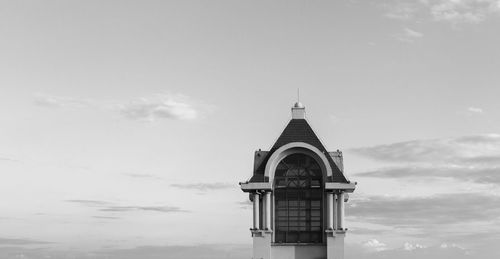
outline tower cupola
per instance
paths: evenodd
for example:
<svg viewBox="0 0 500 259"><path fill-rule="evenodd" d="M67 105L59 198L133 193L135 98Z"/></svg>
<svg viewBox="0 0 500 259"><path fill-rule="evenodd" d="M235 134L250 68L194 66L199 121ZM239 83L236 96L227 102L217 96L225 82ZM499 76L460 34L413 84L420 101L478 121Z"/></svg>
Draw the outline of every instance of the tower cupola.
<svg viewBox="0 0 500 259"><path fill-rule="evenodd" d="M292 108L291 107L292 113L292 119L305 119L305 106L300 102L296 102Z"/></svg>
<svg viewBox="0 0 500 259"><path fill-rule="evenodd" d="M251 229L253 241L253 259L344 259L344 238L347 231L344 220L345 215L345 203L348 199L347 193L351 193L355 190L356 184L349 181L344 174L342 151L328 151L310 126L305 117L305 106L298 101L291 108L292 118L269 151L259 150L255 152L253 174L248 181L240 183L242 191L250 194L250 199L253 203L253 225Z"/></svg>

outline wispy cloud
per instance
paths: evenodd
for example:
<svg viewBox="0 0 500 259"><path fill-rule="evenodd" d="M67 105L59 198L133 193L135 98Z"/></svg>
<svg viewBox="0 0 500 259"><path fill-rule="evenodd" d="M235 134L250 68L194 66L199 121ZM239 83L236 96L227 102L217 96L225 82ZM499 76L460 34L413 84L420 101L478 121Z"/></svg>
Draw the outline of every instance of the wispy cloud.
<svg viewBox="0 0 500 259"><path fill-rule="evenodd" d="M381 242L376 239L372 239L363 243L363 247L368 248L366 249L377 251L377 252L387 250L387 246L386 244Z"/></svg>
<svg viewBox="0 0 500 259"><path fill-rule="evenodd" d="M126 117L132 119L150 121L155 121L161 119L188 120L192 120L196 119L200 116L199 111L195 106L195 102L190 98L184 95L178 94L161 94L150 97L146 97L135 100L127 104L121 106L120 112Z"/></svg>
<svg viewBox="0 0 500 259"><path fill-rule="evenodd" d="M500 229L498 225L500 212L500 208L494 204L499 204L500 197L478 193L451 193L420 197L375 196L363 197L354 197L347 206L347 214L350 221L359 222L363 224L375 224L377 231L362 231L361 235L368 236L375 238L386 237L396 234L401 238L406 238L410 240L426 240L426 246L430 242L435 244L450 243L461 243L474 246L495 240L500 241ZM406 251L415 251L426 247L421 243L408 243L400 249ZM374 247L370 250L375 250L376 244L372 242ZM352 233L357 235L361 234L354 231ZM380 231L378 229L391 229ZM461 245L459 250L464 250Z"/></svg>
<svg viewBox="0 0 500 259"><path fill-rule="evenodd" d="M15 162L20 162L20 160L7 156L4 156L0 155L0 161Z"/></svg>
<svg viewBox="0 0 500 259"><path fill-rule="evenodd" d="M120 212L141 211L148 211L163 212L167 213L176 212L187 212L186 210L182 210L181 208L173 206L108 206L100 209L99 208L100 211L113 212Z"/></svg>
<svg viewBox="0 0 500 259"><path fill-rule="evenodd" d="M390 144L351 149L351 151L363 156L382 161L399 163L400 162L411 162L449 164L462 164L468 162L480 161L485 162L492 162L499 161L494 158L500 157L500 135L496 134L486 134L484 135L474 135L455 138L434 139L422 140L415 140Z"/></svg>
<svg viewBox="0 0 500 259"><path fill-rule="evenodd" d="M131 259L142 258L186 259L189 258L212 259L220 258L223 259L236 259L251 258L251 246L245 245L200 245L196 246L145 246L128 249L104 250L98 252L98 254L105 255L109 258Z"/></svg>
<svg viewBox="0 0 500 259"><path fill-rule="evenodd" d="M166 259L245 259L251 257L252 250L251 245L215 245L172 246L142 246L133 248L111 249L111 248L94 251L43 249L32 249L21 247L0 247L0 259L25 258L52 258L56 259L73 258L102 259L135 259L139 258L150 259L155 259L159 258ZM364 249L363 244L346 244L346 258L367 259L419 259L423 258L430 259L437 259L450 258L459 259L482 258L496 258L494 257L484 257L484 251L480 254L469 254L469 251L452 246L442 247L439 245L415 249L410 251L404 249L404 244L397 248L380 251L376 251ZM417 244L408 242L408 245L415 246Z"/></svg>
<svg viewBox="0 0 500 259"><path fill-rule="evenodd" d="M39 106L50 107L64 107L79 108L86 107L92 104L93 102L92 101L88 99L68 97L66 96L60 96L54 95L44 94L38 93L40 94L35 94L35 96L34 103Z"/></svg>
<svg viewBox="0 0 500 259"><path fill-rule="evenodd" d="M168 246L142 246L130 248L110 248L90 251L86 251L82 249L59 249L55 248L47 249L32 249L24 247L4 247L0 246L0 259L24 258L31 259L47 258L60 259L75 258L98 259L166 259L246 259L251 257L251 245L213 245Z"/></svg>
<svg viewBox="0 0 500 259"><path fill-rule="evenodd" d="M363 148L353 149L355 153L383 162L389 162L392 164L404 164L402 165L393 165L357 173L358 176L393 179L401 179L405 178L423 181L440 178L447 178L462 181L473 182L483 184L493 184L500 185L500 135L492 134L486 135L477 135L443 139L417 140Z"/></svg>
<svg viewBox="0 0 500 259"><path fill-rule="evenodd" d="M453 224L460 224L484 222L490 222L491 226L495 225L493 221L498 219L498 215L500 215L500 197L496 196L474 193L453 193L451 194L442 194L426 197L402 197L380 196L371 196L362 198L354 199L348 204L348 216L356 218L357 221L374 223L393 227L419 229L423 230ZM463 231L463 229L458 229L455 231Z"/></svg>
<svg viewBox="0 0 500 259"><path fill-rule="evenodd" d="M440 246L440 248L446 249L449 248L457 248L463 250L465 250L465 248L454 243L448 244L450 243L442 243Z"/></svg>
<svg viewBox="0 0 500 259"><path fill-rule="evenodd" d="M483 113L483 109L482 108L474 107L469 107L467 110L468 112L477 114L481 114Z"/></svg>
<svg viewBox="0 0 500 259"><path fill-rule="evenodd" d="M144 211L148 211L168 213L183 212L189 212L187 211L175 206L148 206L126 205L120 205L115 203L103 201L91 200L66 200L66 202L76 203L82 205L92 207L96 207L99 211L106 212L123 212Z"/></svg>
<svg viewBox="0 0 500 259"><path fill-rule="evenodd" d="M234 188L235 186L234 184L218 182L214 183L200 183L180 184L172 184L169 186L182 189L187 189L203 191L216 190Z"/></svg>
<svg viewBox="0 0 500 259"><path fill-rule="evenodd" d="M407 20L412 19L415 15L418 9L418 3L415 1L400 1L396 4L392 3L387 3L383 4L383 6L386 10L385 16L388 18L392 19L403 20Z"/></svg>
<svg viewBox="0 0 500 259"><path fill-rule="evenodd" d="M113 220L120 219L119 217L107 216L93 216L93 218L102 219L109 220Z"/></svg>
<svg viewBox="0 0 500 259"><path fill-rule="evenodd" d="M421 38L424 36L423 33L419 32L413 30L408 28L404 28L402 33L400 33L393 36L398 40L402 42L408 43L412 43Z"/></svg>
<svg viewBox="0 0 500 259"><path fill-rule="evenodd" d="M435 20L440 21L448 21L456 23L458 22L479 23L485 20L488 15L500 11L500 2L497 0L439 0L435 1L422 1L429 9Z"/></svg>
<svg viewBox="0 0 500 259"><path fill-rule="evenodd" d="M407 241L400 246L395 248L390 248L378 251L373 249L369 249L364 243L360 245L354 244L346 244L346 258L367 259L399 259L403 258L408 259L420 259L424 258L429 259L435 259L452 258L456 259L477 258L485 258L480 256L478 257L472 256L469 251L454 247L441 248L440 245L426 246L420 244ZM375 239L378 242L382 243Z"/></svg>
<svg viewBox="0 0 500 259"><path fill-rule="evenodd" d="M494 194L472 193L440 193L447 188L442 188L439 194L428 196L424 194L410 197L382 196L372 196L364 197L354 195L348 206L348 215L358 222L370 223L379 225L397 230L400 235L409 237L441 240L452 237L461 242L470 242L470 238L464 235L476 235L474 240L482 241L496 239L500 240L500 230L498 226L500 211L500 207L494 204L500 204L500 196ZM416 140L395 143L355 149L351 150L358 154L375 160L384 163L384 167L378 168L368 171L357 173L355 177L372 177L382 179L400 180L402 182L422 183L426 184L438 180L449 179L466 183L486 184L490 187L500 186L500 135L494 134L486 134L452 138ZM423 244L409 243L403 246L403 251L415 253L420 250L424 250ZM493 236L484 235L491 232L497 234Z"/></svg>
<svg viewBox="0 0 500 259"><path fill-rule="evenodd" d="M123 117L134 120L147 121L151 122L166 119L189 121L195 120L201 117L201 114L208 112L213 109L213 105L203 104L188 96L181 94L171 94L163 93L135 99L129 102L115 101L100 101L75 97L61 96L46 94L35 94L34 103L39 106L54 108L89 108L120 113Z"/></svg>
<svg viewBox="0 0 500 259"><path fill-rule="evenodd" d="M142 246L133 248L111 249L103 249L91 252L78 250L35 249L31 249L20 247L0 247L0 259L25 258L53 258L57 259L72 258L103 259L135 259L139 258L150 259L155 259L159 258L166 259L245 259L251 257L252 250L251 245L193 245L191 246ZM420 258L432 259L455 258L453 259L488 258L496 258L494 257L481 257L484 253L480 255L474 254L470 255L466 250L451 246L443 247L439 245L421 248L410 251L404 249L404 245L394 249L389 249L381 251L365 250L362 244L346 244L346 258L367 259L422 259ZM416 246L416 244L408 242L409 245Z"/></svg>
<svg viewBox="0 0 500 259"><path fill-rule="evenodd" d="M413 251L413 250L426 248L426 246L419 244L418 243L414 244L407 242L405 242L403 246L403 250L409 251Z"/></svg>
<svg viewBox="0 0 500 259"><path fill-rule="evenodd" d="M79 204L89 206L104 206L110 204L109 202L94 200L85 200L75 199L73 200L66 200L66 202L76 203Z"/></svg>
<svg viewBox="0 0 500 259"><path fill-rule="evenodd" d="M418 1L406 0L390 0L381 5L386 11L385 16L392 19L402 19L406 20L416 18L428 18L435 21L449 22L453 24L464 23L479 23L487 19L488 15L500 14L500 0L422 0Z"/></svg>
<svg viewBox="0 0 500 259"><path fill-rule="evenodd" d="M467 167L457 166L437 166L433 167L404 167L382 168L356 174L358 176L392 179L412 179L418 181L427 181L439 178L448 178L463 181L467 181L484 184L493 184L500 185L500 167L484 168ZM496 158L500 163L500 158Z"/></svg>
<svg viewBox="0 0 500 259"><path fill-rule="evenodd" d="M41 241L37 240L27 239L7 238L0 238L0 245L34 245L47 244L51 244L52 242Z"/></svg>

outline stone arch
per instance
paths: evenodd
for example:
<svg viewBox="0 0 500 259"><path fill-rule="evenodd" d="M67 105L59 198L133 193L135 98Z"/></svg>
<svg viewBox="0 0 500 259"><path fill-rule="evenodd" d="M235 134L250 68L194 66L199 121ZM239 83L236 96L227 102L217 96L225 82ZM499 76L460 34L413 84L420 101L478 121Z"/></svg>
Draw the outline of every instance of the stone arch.
<svg viewBox="0 0 500 259"><path fill-rule="evenodd" d="M269 183L274 183L274 176L277 166L281 160L290 155L296 153L301 153L310 156L315 159L322 169L324 181L322 182L326 182L327 177L332 177L332 170L328 161L327 157L317 148L309 144L302 142L294 142L284 145L278 149L272 154L267 163L265 169L265 176L269 178Z"/></svg>

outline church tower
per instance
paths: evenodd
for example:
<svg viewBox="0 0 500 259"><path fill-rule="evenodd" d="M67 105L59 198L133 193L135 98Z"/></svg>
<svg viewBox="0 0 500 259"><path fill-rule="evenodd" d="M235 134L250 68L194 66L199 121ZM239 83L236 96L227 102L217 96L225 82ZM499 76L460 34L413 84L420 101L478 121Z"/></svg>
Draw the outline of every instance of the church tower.
<svg viewBox="0 0 500 259"><path fill-rule="evenodd" d="M298 101L292 108L292 118L280 136L269 151L263 151L259 150L255 152L253 175L248 181L240 183L242 191L248 192L253 203L253 226L251 230L253 241L253 259L344 259L344 240L347 229L344 224L344 205L348 198L347 193L353 192L356 184L349 181L343 173L343 159L341 151L328 152L308 123L305 116L305 107Z"/></svg>

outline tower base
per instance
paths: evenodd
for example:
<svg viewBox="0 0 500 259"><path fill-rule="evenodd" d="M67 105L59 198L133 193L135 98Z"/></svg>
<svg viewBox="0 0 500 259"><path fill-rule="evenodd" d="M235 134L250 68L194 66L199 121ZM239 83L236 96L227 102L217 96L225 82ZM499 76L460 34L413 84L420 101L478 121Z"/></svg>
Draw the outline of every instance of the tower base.
<svg viewBox="0 0 500 259"><path fill-rule="evenodd" d="M344 247L345 231L341 230L329 230L331 231L327 231L327 259L344 259Z"/></svg>
<svg viewBox="0 0 500 259"><path fill-rule="evenodd" d="M256 230L252 230L253 246L253 255L252 259L344 259L344 248L345 230L330 230L326 231L326 244L284 244L272 243L272 231Z"/></svg>
<svg viewBox="0 0 500 259"><path fill-rule="evenodd" d="M272 232L270 231L256 230L252 230L253 246L253 255L252 259L271 259L271 250L272 236Z"/></svg>

